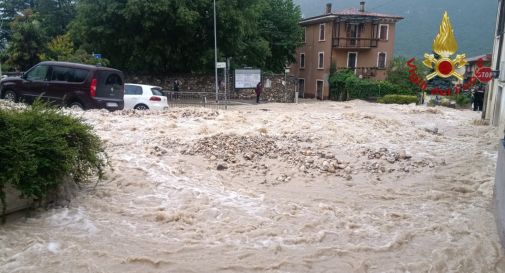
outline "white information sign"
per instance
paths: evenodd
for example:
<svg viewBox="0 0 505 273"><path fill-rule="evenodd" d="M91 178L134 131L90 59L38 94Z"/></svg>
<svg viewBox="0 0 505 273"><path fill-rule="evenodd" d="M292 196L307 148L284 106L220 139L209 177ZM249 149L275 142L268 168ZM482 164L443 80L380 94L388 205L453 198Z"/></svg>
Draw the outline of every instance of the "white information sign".
<svg viewBox="0 0 505 273"><path fill-rule="evenodd" d="M254 89L261 80L261 70L257 69L238 69L236 70L235 71L235 89Z"/></svg>
<svg viewBox="0 0 505 273"><path fill-rule="evenodd" d="M216 66L218 69L222 69L226 68L226 62L218 62L217 61Z"/></svg>

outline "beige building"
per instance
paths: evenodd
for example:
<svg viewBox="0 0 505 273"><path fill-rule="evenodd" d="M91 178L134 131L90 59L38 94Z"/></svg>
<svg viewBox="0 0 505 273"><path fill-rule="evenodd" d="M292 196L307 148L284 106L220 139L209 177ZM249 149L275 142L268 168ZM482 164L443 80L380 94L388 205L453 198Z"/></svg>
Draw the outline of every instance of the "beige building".
<svg viewBox="0 0 505 273"><path fill-rule="evenodd" d="M329 87L328 80L332 66L338 69L351 68L360 78L369 78L381 80L386 78L386 70L393 56L396 23L403 18L398 16L369 12L365 11L365 2L361 2L360 9L353 8L340 11L332 12L331 4L327 4L325 14L305 19L300 22L305 32L304 44L297 52L297 63L291 66L291 73L298 78L300 95L306 98L328 99L329 95Z"/></svg>
<svg viewBox="0 0 505 273"><path fill-rule="evenodd" d="M499 0L497 18L496 32L495 37L492 62L492 69L500 72L498 78L493 80L490 84L488 91L486 95L485 118L490 121L492 125L497 126L501 130L505 130L505 54L505 0Z"/></svg>

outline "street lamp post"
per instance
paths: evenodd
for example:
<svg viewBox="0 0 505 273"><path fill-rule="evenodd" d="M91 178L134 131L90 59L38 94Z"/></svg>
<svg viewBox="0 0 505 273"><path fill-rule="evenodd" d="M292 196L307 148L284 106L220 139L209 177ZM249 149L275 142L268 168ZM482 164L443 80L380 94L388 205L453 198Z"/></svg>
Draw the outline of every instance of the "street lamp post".
<svg viewBox="0 0 505 273"><path fill-rule="evenodd" d="M216 0L213 1L214 7L214 37L215 55L215 84L216 100L216 104L219 100L218 93L219 89L218 84L218 79L217 60L217 35L216 16Z"/></svg>

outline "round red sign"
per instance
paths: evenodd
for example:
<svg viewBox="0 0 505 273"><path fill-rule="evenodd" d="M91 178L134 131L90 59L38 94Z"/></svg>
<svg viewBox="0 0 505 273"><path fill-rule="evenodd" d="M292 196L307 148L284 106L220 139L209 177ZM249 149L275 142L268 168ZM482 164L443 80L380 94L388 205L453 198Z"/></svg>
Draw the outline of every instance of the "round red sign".
<svg viewBox="0 0 505 273"><path fill-rule="evenodd" d="M493 78L493 72L491 68L487 67L481 67L483 68L478 68L475 73L475 75L479 80L480 82L485 83L490 82Z"/></svg>

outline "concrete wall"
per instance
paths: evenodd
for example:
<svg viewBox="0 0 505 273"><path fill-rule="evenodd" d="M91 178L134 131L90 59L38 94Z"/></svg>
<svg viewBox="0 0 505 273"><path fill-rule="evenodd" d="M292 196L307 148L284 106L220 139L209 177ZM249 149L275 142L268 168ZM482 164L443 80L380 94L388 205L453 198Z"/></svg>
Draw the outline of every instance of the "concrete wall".
<svg viewBox="0 0 505 273"><path fill-rule="evenodd" d="M501 139L499 146L499 152L495 182L494 203L495 201L495 215L497 223L498 228L498 232L500 236L503 245L505 248L505 142Z"/></svg>
<svg viewBox="0 0 505 273"><path fill-rule="evenodd" d="M19 197L20 193L16 190L11 187L11 186L7 185L6 190L6 201L7 207L6 214L8 214L25 209L30 207L33 202L29 199L23 199ZM0 216L1 214L1 209L0 211Z"/></svg>

